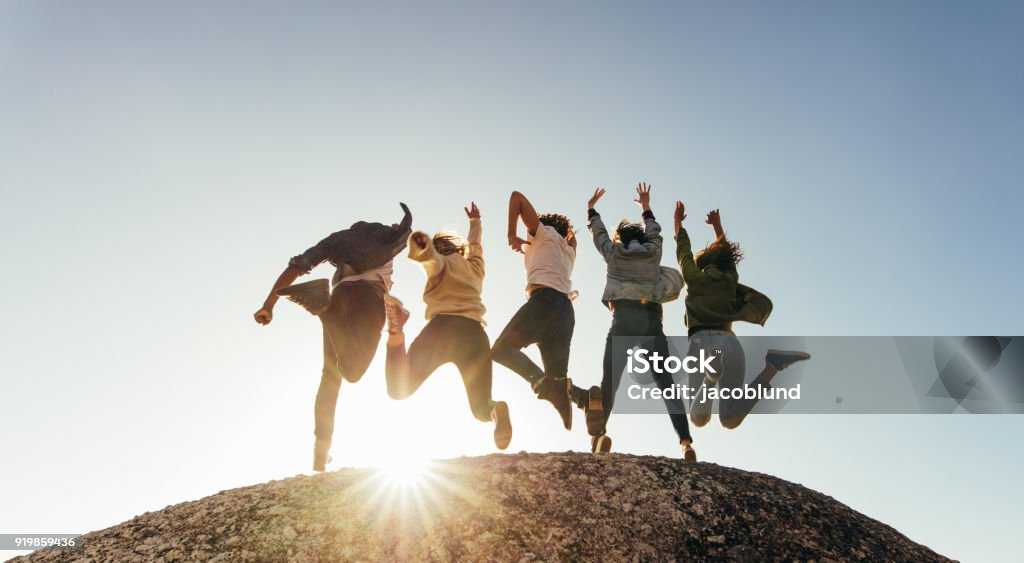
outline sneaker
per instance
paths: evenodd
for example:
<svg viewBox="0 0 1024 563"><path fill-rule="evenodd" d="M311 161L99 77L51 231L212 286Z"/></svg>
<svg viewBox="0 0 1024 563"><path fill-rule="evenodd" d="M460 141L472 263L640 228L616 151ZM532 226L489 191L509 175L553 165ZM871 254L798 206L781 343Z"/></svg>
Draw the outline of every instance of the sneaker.
<svg viewBox="0 0 1024 563"><path fill-rule="evenodd" d="M594 386L589 389L587 402L584 407L588 434L595 438L605 434L605 418L603 404L603 396L601 388L597 386Z"/></svg>
<svg viewBox="0 0 1024 563"><path fill-rule="evenodd" d="M688 462L697 462L697 457L696 453L694 449L690 444L682 445L683 453L683 459Z"/></svg>
<svg viewBox="0 0 1024 563"><path fill-rule="evenodd" d="M400 300L389 294L385 294L384 298L386 315L388 324L388 332L392 334L402 333L405 324L410 317L410 312L405 308Z"/></svg>
<svg viewBox="0 0 1024 563"><path fill-rule="evenodd" d="M544 376L538 383L537 388L537 395L539 399L545 400L551 403L560 416L565 430L571 430L572 424L572 405L571 396L572 384L570 379L566 378L556 378Z"/></svg>
<svg viewBox="0 0 1024 563"><path fill-rule="evenodd" d="M276 290L274 294L284 297L301 306L313 315L319 315L328 309L330 304L330 282L326 279L319 279L293 285Z"/></svg>
<svg viewBox="0 0 1024 563"><path fill-rule="evenodd" d="M766 352L766 361L773 366L776 370L781 371L794 363L810 359L810 354L799 351L787 351L771 349Z"/></svg>
<svg viewBox="0 0 1024 563"><path fill-rule="evenodd" d="M592 453L608 453L611 451L612 441L610 437L606 435L602 435L600 436L592 436L591 441Z"/></svg>
<svg viewBox="0 0 1024 563"><path fill-rule="evenodd" d="M507 404L503 401L498 401L494 403L492 414L492 419L495 423L494 438L495 445L499 450L503 450L507 449L511 441L512 435L512 428Z"/></svg>
<svg viewBox="0 0 1024 563"><path fill-rule="evenodd" d="M326 465L332 461L332 459L328 451L316 450L314 452L313 471L318 472L322 472L326 471Z"/></svg>

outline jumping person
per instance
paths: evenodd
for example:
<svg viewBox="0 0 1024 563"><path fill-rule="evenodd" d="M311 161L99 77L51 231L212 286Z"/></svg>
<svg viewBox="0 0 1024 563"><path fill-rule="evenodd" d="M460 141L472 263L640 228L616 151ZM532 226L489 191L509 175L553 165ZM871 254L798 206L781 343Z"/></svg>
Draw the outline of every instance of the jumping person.
<svg viewBox="0 0 1024 563"><path fill-rule="evenodd" d="M570 345L576 323L572 301L577 294L572 289L571 277L576 255L577 242L571 223L565 215L549 214L538 215L529 200L518 191L513 191L510 197L508 215L508 242L512 249L523 254L527 276L526 291L529 300L516 313L495 342L492 352L493 359L518 374L530 383L538 398L552 403L567 430L572 426L571 382L567 377ZM533 344L538 345L544 369L536 365L521 349ZM518 224L521 219L526 228L527 240L518 237Z"/></svg>
<svg viewBox="0 0 1024 563"><path fill-rule="evenodd" d="M401 400L411 396L432 373L445 363L454 363L461 374L472 413L478 420L495 423L494 443L501 450L508 448L512 434L508 407L505 402L492 400L492 368L489 339L483 327L485 309L481 297L485 272L481 240L480 211L474 203L465 210L470 220L468 240L446 233L439 233L432 238L423 232L415 232L409 238L409 258L423 265L427 278L423 295L428 323L406 351L403 328L410 314L395 297L387 296L387 312L389 331L387 346L386 375L388 393L393 399Z"/></svg>
<svg viewBox="0 0 1024 563"><path fill-rule="evenodd" d="M253 315L258 324L267 325L272 321L274 308L279 296L285 296L301 305L321 320L323 332L323 369L314 409L315 420L314 471L324 471L330 459L329 452L332 441L336 406L342 379L354 383L360 380L374 357L386 318L384 298L391 288L392 258L404 249L411 229L412 217L406 204L400 204L405 214L400 224L387 225L361 221L344 230L333 233L301 254L291 258L287 267L278 278L260 310ZM337 268L331 283L324 279L293 285L294 280L326 261Z"/></svg>
<svg viewBox="0 0 1024 563"><path fill-rule="evenodd" d="M722 374L689 374L688 386L691 391L691 420L699 427L706 425L711 417L712 400L706 400L706 390L717 385L724 389L744 388L746 363L744 351L732 328L732 322L741 321L764 325L772 310L772 303L764 294L738 283L737 264L743 257L739 244L726 239L718 209L708 212L705 222L714 229L716 240L694 256L688 234L682 224L686 217L683 202L677 202L674 217L678 259L687 289L685 301L690 357L699 354L701 350L722 350ZM793 363L809 359L809 354L797 351L767 350L765 366L753 382L753 386L770 388L770 383L777 373ZM731 429L738 427L757 402L757 398L735 397L720 397L719 416L722 426Z"/></svg>
<svg viewBox="0 0 1024 563"><path fill-rule="evenodd" d="M597 189L588 204L589 226L595 245L607 264L607 279L602 301L613 314L613 322L606 339L601 387L591 387L589 391L573 387L574 402L584 409L593 452L610 452L611 440L606 434L606 427L626 363L626 352L636 345L668 357L668 342L663 330L663 303L677 299L682 288L682 278L676 270L661 267L662 243L661 229L650 207L650 187L642 182L637 188L637 202L642 208L643 225L622 221L615 233L615 241L611 240L599 213L595 209L596 202L606 193L604 189ZM687 461L697 460L682 400L665 398L665 404ZM673 386L672 375L652 373L654 380L662 390Z"/></svg>

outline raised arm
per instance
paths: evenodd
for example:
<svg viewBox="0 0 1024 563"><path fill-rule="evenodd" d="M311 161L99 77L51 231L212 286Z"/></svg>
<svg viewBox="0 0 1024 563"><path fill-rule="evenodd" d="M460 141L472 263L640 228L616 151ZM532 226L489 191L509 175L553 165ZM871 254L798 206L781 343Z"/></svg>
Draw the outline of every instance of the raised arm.
<svg viewBox="0 0 1024 563"><path fill-rule="evenodd" d="M674 221L677 247L676 252L678 262L683 275L684 281L689 284L693 280L700 275L700 271L696 266L690 240L687 231L681 226L686 217L685 206L681 201L677 201L674 216Z"/></svg>
<svg viewBox="0 0 1024 563"><path fill-rule="evenodd" d="M470 225L467 240L468 246L466 257L474 271L482 278L485 273L482 243L482 228L480 211L475 202L471 202L470 208L464 208L470 221Z"/></svg>
<svg viewBox="0 0 1024 563"><path fill-rule="evenodd" d="M588 227L591 233L595 246L607 262L613 251L614 244L611 240L599 213L595 209L596 204L599 200L607 191L603 188L598 188L588 202Z"/></svg>
<svg viewBox="0 0 1024 563"><path fill-rule="evenodd" d="M408 243L409 250L408 257L412 260L420 263L423 267L428 278L432 278L443 270L445 263L440 254L436 251L431 238L428 234L420 231L416 231L409 236Z"/></svg>
<svg viewBox="0 0 1024 563"><path fill-rule="evenodd" d="M705 223L713 227L717 239L718 238L722 238L726 235L721 224L721 219L719 209L715 209L708 212Z"/></svg>
<svg viewBox="0 0 1024 563"><path fill-rule="evenodd" d="M519 237L517 230L519 221L521 218L529 235L535 235L540 225L539 219L535 209L525 195L517 191L513 191L510 197L508 212L508 245L516 252L523 253L522 246L528 244L528 242Z"/></svg>
<svg viewBox="0 0 1024 563"><path fill-rule="evenodd" d="M636 191L637 199L633 201L643 208L642 216L645 226L646 241L643 246L649 251L660 253L663 245L663 239L660 225L656 220L650 206L650 197L651 185L642 182L638 184Z"/></svg>

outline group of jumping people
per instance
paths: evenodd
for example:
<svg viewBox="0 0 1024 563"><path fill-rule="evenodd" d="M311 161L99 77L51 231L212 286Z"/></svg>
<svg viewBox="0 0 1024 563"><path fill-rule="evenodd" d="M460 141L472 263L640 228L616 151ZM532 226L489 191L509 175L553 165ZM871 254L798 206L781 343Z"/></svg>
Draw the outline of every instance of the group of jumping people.
<svg viewBox="0 0 1024 563"><path fill-rule="evenodd" d="M454 363L462 377L472 414L479 420L494 424L495 447L505 450L511 442L512 430L508 404L491 398L493 361L525 378L539 398L552 404L566 429L571 429L573 407L583 410L593 453L611 451L611 439L605 431L626 362L626 351L639 345L667 357L669 350L663 324L663 305L678 298L684 288L690 356L702 350L724 350L721 373L690 374L687 383L693 400L664 399L685 460L697 461L688 424L703 426L711 420L712 407L701 387L745 387L745 356L731 325L739 320L764 325L773 307L768 297L738 282L737 264L743 256L739 245L727 239L717 209L707 213L706 223L714 229L715 240L695 255L683 224L687 216L684 203L676 201L674 220L678 269L661 266L664 237L650 205L650 185L638 184L635 202L642 208L641 223L623 220L611 234L595 207L606 191L598 188L588 201L588 226L594 243L607 265L607 280L601 300L613 316L605 344L602 384L583 389L569 378L569 354L575 323L572 277L578 242L568 217L558 214L538 214L529 200L517 190L510 195L507 224L509 248L524 255L527 299L492 345L484 328L483 284L485 272L480 211L474 202L465 210L470 226L465 239L449 231L431 235L412 229L412 214L404 203L402 222L390 225L362 221L329 236L289 261L254 320L268 325L278 297L286 297L320 318L323 330L324 365L315 404L314 471L324 471L329 462L335 412L341 381L358 382L370 365L386 326L386 380L389 397L399 400L409 397L443 364ZM411 314L392 293L393 258L408 247L408 258L422 265L427 278L423 293L427 324L407 347L404 327ZM810 358L804 352L768 350L762 372L748 385L770 387L773 377L792 363ZM719 419L726 428L736 428L756 404L756 399L720 399ZM294 284L297 279L325 261L336 267L333 279ZM674 384L668 373L651 375L662 390ZM533 344L539 348L541 367L522 351ZM525 229L525 239L520 237L520 223Z"/></svg>

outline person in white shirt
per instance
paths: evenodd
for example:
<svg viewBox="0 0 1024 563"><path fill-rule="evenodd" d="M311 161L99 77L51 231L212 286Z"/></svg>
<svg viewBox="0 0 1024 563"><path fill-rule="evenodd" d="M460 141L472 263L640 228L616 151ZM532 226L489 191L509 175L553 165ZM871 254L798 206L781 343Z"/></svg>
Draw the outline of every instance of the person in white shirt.
<svg viewBox="0 0 1024 563"><path fill-rule="evenodd" d="M571 380L567 377L570 346L575 324L574 308L572 302L576 295L572 288L571 278L576 256L576 239L570 221L564 215L550 214L538 215L531 203L521 192L513 191L509 201L508 224L508 243L512 249L523 254L527 277L526 290L528 300L513 317L497 339L492 349L494 361L512 370L529 382L540 399L548 401L554 406L567 430L572 428ZM544 367L537 366L522 350L533 343L538 346ZM526 228L527 239L520 238L517 232L520 219Z"/></svg>

